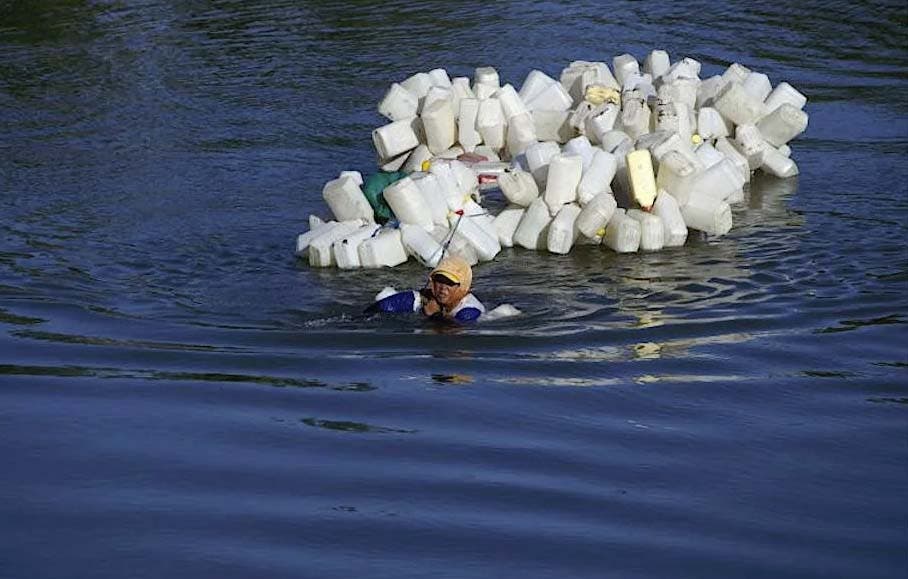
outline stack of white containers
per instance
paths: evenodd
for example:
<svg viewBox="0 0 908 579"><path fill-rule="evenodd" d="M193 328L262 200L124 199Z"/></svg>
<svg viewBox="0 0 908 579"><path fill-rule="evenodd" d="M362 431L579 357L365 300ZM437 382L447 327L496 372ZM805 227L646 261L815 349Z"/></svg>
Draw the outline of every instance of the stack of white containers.
<svg viewBox="0 0 908 579"><path fill-rule="evenodd" d="M297 238L297 255L308 253L310 265L346 268L396 266L411 257L432 268L444 254L459 254L472 264L493 259L503 247L515 246L564 254L577 244L603 244L618 253L654 250L684 245L690 228L714 236L726 234L732 227L731 205L744 201L744 187L756 169L784 179L799 173L787 143L807 128L806 97L784 81L773 88L767 76L735 63L719 74L702 80L700 62L686 57L672 64L666 51L653 50L641 64L632 54L618 55L611 63L575 61L562 71L558 81L538 70L530 71L518 92L511 84L501 84L497 70L489 67L476 68L474 78L450 78L444 68L416 74L391 86L377 108L390 122L371 134L382 171L406 171L408 176L387 186L382 193L400 226L376 226L373 210L362 191L362 176L350 170L324 185L323 195L336 219L326 222L310 217L310 230ZM509 205L493 217L480 204L479 184L493 178Z"/></svg>

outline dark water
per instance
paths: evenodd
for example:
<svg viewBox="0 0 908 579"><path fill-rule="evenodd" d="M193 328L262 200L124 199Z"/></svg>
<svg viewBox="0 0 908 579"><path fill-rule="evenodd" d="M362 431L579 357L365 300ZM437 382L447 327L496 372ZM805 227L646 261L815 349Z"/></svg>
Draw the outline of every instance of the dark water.
<svg viewBox="0 0 908 579"><path fill-rule="evenodd" d="M902 2L693 3L683 7L648 3L392 2L375 9L367 2L90 2L0 2L0 573L1 578L144 577L905 577L908 572L908 73L908 10ZM756 179L729 236L654 254L620 256L592 247L561 256L511 250L476 270L477 293L488 305L509 301L526 312L522 317L447 334L408 320L358 321L351 316L383 285L419 285L425 270L413 264L385 272L314 270L292 257L294 240L311 212L325 214L321 185L341 170L374 168L369 131L383 122L373 109L390 82L439 65L460 76L489 63L517 85L533 67L555 75L572 59L605 60L628 50L640 58L657 46L704 62L704 78L737 61L806 92L811 126L793 145L799 180Z"/></svg>

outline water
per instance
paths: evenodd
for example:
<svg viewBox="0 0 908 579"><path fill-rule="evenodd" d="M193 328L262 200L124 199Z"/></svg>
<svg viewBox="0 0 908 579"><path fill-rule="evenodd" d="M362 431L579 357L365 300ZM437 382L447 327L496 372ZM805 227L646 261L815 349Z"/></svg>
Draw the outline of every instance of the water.
<svg viewBox="0 0 908 579"><path fill-rule="evenodd" d="M0 456L0 576L5 578L118 577L904 577L908 571L908 350L905 345L908 304L908 121L908 14L902 3L692 4L684 8L644 3L449 3L425 1L338 6L327 2L36 2L0 2ZM555 75L572 59L606 59L628 50L640 58L656 47L703 61L705 77L737 60L809 95L810 129L793 144L800 179L756 179L729 235L653 254L627 255L580 247L565 257L511 249L476 271L476 292L487 305L513 302L525 315L451 333L408 320L358 320L355 313L384 285L417 286L426 271L413 263L381 272L314 270L292 257L293 243L310 213L326 213L320 187L341 170L375 167L368 131L382 123L374 108L390 81L443 65L455 76L489 64L517 86L533 67Z"/></svg>

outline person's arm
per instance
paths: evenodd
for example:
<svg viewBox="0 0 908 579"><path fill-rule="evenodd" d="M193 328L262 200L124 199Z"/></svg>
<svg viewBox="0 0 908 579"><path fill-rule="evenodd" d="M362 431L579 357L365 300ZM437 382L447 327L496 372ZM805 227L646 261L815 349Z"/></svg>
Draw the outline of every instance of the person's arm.
<svg viewBox="0 0 908 579"><path fill-rule="evenodd" d="M458 311L454 317L454 320L461 323L466 322L471 322L476 320L480 317L482 313L480 309L472 307L464 307Z"/></svg>
<svg viewBox="0 0 908 579"><path fill-rule="evenodd" d="M375 302L363 312L367 314L372 314L380 312L395 313L410 313L418 311L422 302L416 291L405 291L393 294Z"/></svg>

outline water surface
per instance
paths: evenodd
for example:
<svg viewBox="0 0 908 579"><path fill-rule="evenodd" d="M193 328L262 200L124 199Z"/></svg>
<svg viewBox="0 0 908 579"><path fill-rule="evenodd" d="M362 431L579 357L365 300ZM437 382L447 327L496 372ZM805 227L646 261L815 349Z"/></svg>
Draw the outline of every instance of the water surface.
<svg viewBox="0 0 908 579"><path fill-rule="evenodd" d="M908 353L905 328L908 305L908 72L907 12L901 3L800 2L795 5L612 3L391 3L265 2L71 2L0 3L0 457L0 576L13 578L102 577L714 577L904 577L908 571ZM737 61L807 93L810 127L792 146L802 174L796 179L755 178L729 235L651 254L619 255L597 248L578 248L566 257L511 249L475 270L476 293L488 305L513 302L525 315L452 333L406 319L359 319L356 312L384 285L418 286L426 272L413 262L386 272L315 270L292 256L294 242L311 213L326 214L320 187L343 169L374 169L369 131L383 122L374 109L390 82L440 65L456 76L490 64L517 86L534 67L556 76L572 59L605 60L625 51L642 58L654 47L702 61L706 77Z"/></svg>

